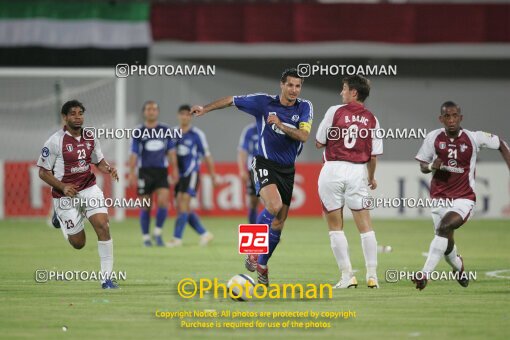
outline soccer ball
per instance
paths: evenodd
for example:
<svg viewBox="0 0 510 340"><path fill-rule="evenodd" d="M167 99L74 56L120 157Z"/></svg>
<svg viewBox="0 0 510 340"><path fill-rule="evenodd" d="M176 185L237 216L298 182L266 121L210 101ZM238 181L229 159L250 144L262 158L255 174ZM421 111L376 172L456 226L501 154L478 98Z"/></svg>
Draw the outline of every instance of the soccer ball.
<svg viewBox="0 0 510 340"><path fill-rule="evenodd" d="M238 301L245 301L249 300L249 296L253 296L253 291L255 284L254 280L250 276L243 274L238 274L231 278L227 283L227 287L229 291L229 295L233 300Z"/></svg>

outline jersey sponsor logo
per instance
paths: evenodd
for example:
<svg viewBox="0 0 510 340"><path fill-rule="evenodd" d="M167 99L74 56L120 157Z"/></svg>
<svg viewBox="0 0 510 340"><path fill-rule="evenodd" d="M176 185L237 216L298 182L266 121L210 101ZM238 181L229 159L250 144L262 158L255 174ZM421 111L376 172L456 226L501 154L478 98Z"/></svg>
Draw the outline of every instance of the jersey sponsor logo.
<svg viewBox="0 0 510 340"><path fill-rule="evenodd" d="M275 125L277 124L272 124L271 126L272 130L279 134L284 135L286 134ZM291 128L295 129L296 127L288 123L286 123L282 122L282 124L290 128Z"/></svg>
<svg viewBox="0 0 510 340"><path fill-rule="evenodd" d="M165 145L163 141L159 140L149 140L145 145L145 149L148 151L158 151L164 149Z"/></svg>
<svg viewBox="0 0 510 340"><path fill-rule="evenodd" d="M440 142L439 145L440 150L441 149L445 149L446 147L446 142Z"/></svg>
<svg viewBox="0 0 510 340"><path fill-rule="evenodd" d="M269 226L266 224L239 224L239 254L267 254L269 251L268 240Z"/></svg>
<svg viewBox="0 0 510 340"><path fill-rule="evenodd" d="M88 171L90 168L89 164L87 164L83 166L73 167L70 170L71 173L80 173Z"/></svg>
<svg viewBox="0 0 510 340"><path fill-rule="evenodd" d="M448 165L451 167L457 167L457 161L454 159L449 159L448 161Z"/></svg>
<svg viewBox="0 0 510 340"><path fill-rule="evenodd" d="M190 148L188 146L181 144L177 146L177 155L180 156L185 156L189 154L190 152Z"/></svg>
<svg viewBox="0 0 510 340"><path fill-rule="evenodd" d="M41 153L42 157L48 157L49 155L49 149L47 147L43 147Z"/></svg>
<svg viewBox="0 0 510 340"><path fill-rule="evenodd" d="M299 115L293 115L291 119L293 122L297 122L299 119Z"/></svg>
<svg viewBox="0 0 510 340"><path fill-rule="evenodd" d="M84 160L80 160L79 163L79 167L84 167L86 165L86 161Z"/></svg>
<svg viewBox="0 0 510 340"><path fill-rule="evenodd" d="M70 152L74 151L73 150L73 145L71 144L66 144L66 149Z"/></svg>
<svg viewBox="0 0 510 340"><path fill-rule="evenodd" d="M460 151L463 152L469 147L467 145L463 143L463 144L460 145Z"/></svg>

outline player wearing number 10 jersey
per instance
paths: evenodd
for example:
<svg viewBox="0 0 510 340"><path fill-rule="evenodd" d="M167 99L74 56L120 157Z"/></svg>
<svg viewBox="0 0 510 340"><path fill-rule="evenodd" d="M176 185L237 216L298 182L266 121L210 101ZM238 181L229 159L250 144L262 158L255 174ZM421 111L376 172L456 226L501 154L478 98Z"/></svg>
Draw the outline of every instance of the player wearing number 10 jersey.
<svg viewBox="0 0 510 340"><path fill-rule="evenodd" d="M370 92L370 85L367 79L357 75L343 78L343 88L341 93L343 105L332 106L326 113L324 118L319 127L316 137L316 146L319 148L326 147L323 154L324 164L318 180L318 191L328 223L331 247L341 273L341 278L334 288L348 288L357 286L357 281L353 274L348 251L348 243L343 230L343 208L345 204L351 210L354 220L360 233L362 246L367 269L366 278L368 288L378 288L378 282L376 273L377 261L377 243L366 204L369 186L373 191L377 185L375 178L376 157L383 152L382 139L372 138L372 130L380 128L377 119L363 104Z"/></svg>
<svg viewBox="0 0 510 340"><path fill-rule="evenodd" d="M259 135L258 150L252 164L252 168L257 196L262 198L265 208L257 218L257 223L269 225L269 252L260 256L252 255L246 256L245 265L249 271L257 270L259 283L267 285L269 281L267 263L280 240L280 236L287 216L292 197L295 169L294 164L303 147L303 143L308 139L313 118L313 108L311 102L299 98L303 82L296 69L286 69L280 79L280 95L275 96L264 94L257 94L225 97L203 106L193 106L192 112L199 116L211 111L234 105L239 109L251 115L256 119L257 129Z"/></svg>
<svg viewBox="0 0 510 340"><path fill-rule="evenodd" d="M439 118L444 127L430 132L426 137L416 157L420 164L421 173L433 173L430 190L430 197L437 200L446 199L453 199L453 207L441 207L432 209L432 216L436 234L430 245L428 256L421 273L417 274L413 280L417 289L422 290L426 286L429 273L433 271L443 256L455 272L459 272L457 280L461 286L468 287L468 276L464 274L464 263L462 257L458 256L453 236L455 230L464 224L472 214L476 198L474 190L475 180L475 167L478 154L481 148L498 149L510 169L510 152L507 144L494 135L479 131L473 132L459 127L463 117L459 106L453 102L447 101L441 107L441 112Z"/></svg>

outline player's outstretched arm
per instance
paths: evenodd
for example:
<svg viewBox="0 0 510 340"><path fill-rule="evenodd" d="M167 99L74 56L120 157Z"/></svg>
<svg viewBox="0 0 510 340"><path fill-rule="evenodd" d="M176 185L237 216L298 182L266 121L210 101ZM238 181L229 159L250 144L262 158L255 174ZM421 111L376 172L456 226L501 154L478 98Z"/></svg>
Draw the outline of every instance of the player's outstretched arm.
<svg viewBox="0 0 510 340"><path fill-rule="evenodd" d="M52 187L61 192L66 196L72 197L78 193L76 185L72 184L65 184L57 179L53 174L51 170L44 169L39 167L39 177L45 182Z"/></svg>
<svg viewBox="0 0 510 340"><path fill-rule="evenodd" d="M197 116L198 117L203 115L211 111L225 108L231 106L233 103L233 96L227 96L229 97L224 97L216 100L204 106L197 105L193 105L191 109L191 114L193 114Z"/></svg>
<svg viewBox="0 0 510 340"><path fill-rule="evenodd" d="M108 164L104 158L95 166L100 170L100 171L106 174L110 174L113 179L114 179L118 182L119 180L116 168L112 167Z"/></svg>
<svg viewBox="0 0 510 340"><path fill-rule="evenodd" d="M500 145L499 149L503 158L504 159L506 163L508 168L510 169L510 149L508 145L504 140L500 140Z"/></svg>

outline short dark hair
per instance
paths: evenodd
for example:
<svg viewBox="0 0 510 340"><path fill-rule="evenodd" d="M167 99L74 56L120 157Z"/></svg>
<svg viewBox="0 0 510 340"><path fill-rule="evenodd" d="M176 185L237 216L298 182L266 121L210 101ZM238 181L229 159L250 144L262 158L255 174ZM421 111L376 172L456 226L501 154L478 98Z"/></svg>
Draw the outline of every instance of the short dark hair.
<svg viewBox="0 0 510 340"><path fill-rule="evenodd" d="M461 109L459 105L452 101L447 101L443 103L440 108L440 113L442 114L445 109L448 108L454 107L458 109L458 112L461 113Z"/></svg>
<svg viewBox="0 0 510 340"><path fill-rule="evenodd" d="M286 83L288 77L299 78L303 84L304 79L300 76L297 69L295 68L289 68L285 69L281 76L281 83Z"/></svg>
<svg viewBox="0 0 510 340"><path fill-rule="evenodd" d="M61 114L63 115L67 115L73 107L80 107L83 112L85 112L85 108L83 104L79 101L75 99L74 99L64 103L61 109Z"/></svg>
<svg viewBox="0 0 510 340"><path fill-rule="evenodd" d="M191 111L191 109L190 105L186 104L184 104L180 106L179 105L178 112L185 110L186 111Z"/></svg>
<svg viewBox="0 0 510 340"><path fill-rule="evenodd" d="M159 110L159 105L156 101L152 100L148 100L144 102L142 108L142 112L143 114L145 110L147 105L152 104L156 104Z"/></svg>
<svg viewBox="0 0 510 340"><path fill-rule="evenodd" d="M342 84L347 84L350 90L351 89L355 89L358 93L358 100L362 102L364 102L369 95L370 93L370 81L366 78L362 76L358 75L349 75L351 76L347 76L342 79Z"/></svg>

